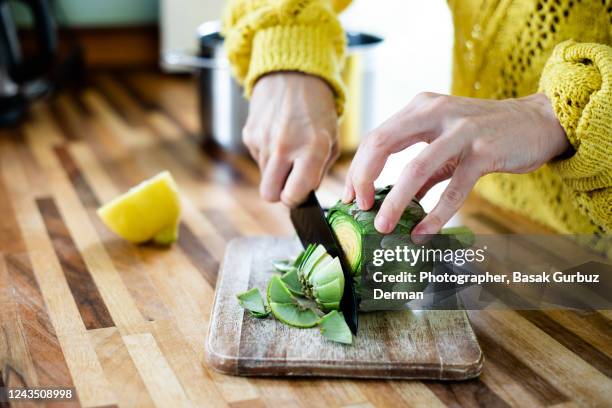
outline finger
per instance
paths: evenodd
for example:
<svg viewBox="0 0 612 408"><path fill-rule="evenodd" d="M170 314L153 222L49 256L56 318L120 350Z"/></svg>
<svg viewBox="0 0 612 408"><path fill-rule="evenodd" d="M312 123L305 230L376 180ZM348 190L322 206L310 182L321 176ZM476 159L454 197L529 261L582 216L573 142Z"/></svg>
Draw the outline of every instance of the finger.
<svg viewBox="0 0 612 408"><path fill-rule="evenodd" d="M267 162L263 171L260 186L260 194L265 200L273 202L279 201L281 192L283 188L291 167L291 164L288 159L279 155L273 155Z"/></svg>
<svg viewBox="0 0 612 408"><path fill-rule="evenodd" d="M443 165L439 170L434 173L420 189L415 196L418 200L422 199L427 193L433 187L439 183L446 180L450 178L454 172L456 167L456 163L451 160Z"/></svg>
<svg viewBox="0 0 612 408"><path fill-rule="evenodd" d="M317 188L321 180L325 163L323 157L316 155L305 155L296 159L290 172L280 197L282 202L289 207L294 207L304 201L309 192Z"/></svg>
<svg viewBox="0 0 612 408"><path fill-rule="evenodd" d="M374 197L374 180L378 177L376 173L380 173L382 169L371 169L373 174L368 174L361 179L357 180L355 177L355 173L356 169L362 166L364 152L368 149L365 146L366 142L364 141L359 146L346 175L343 198L347 201L351 201L355 198L358 206L363 210L367 210L372 206Z"/></svg>
<svg viewBox="0 0 612 408"><path fill-rule="evenodd" d="M333 143L332 147L323 172L323 176L328 173L330 169L337 160L339 158L340 154L339 149L337 143Z"/></svg>
<svg viewBox="0 0 612 408"><path fill-rule="evenodd" d="M344 191L343 194L342 198L342 202L347 204L353 201L355 197L355 192L350 183L345 183Z"/></svg>
<svg viewBox="0 0 612 408"><path fill-rule="evenodd" d="M351 163L345 177L344 186L344 190L342 198L343 203L348 203L352 202L355 198L355 192L352 185L352 163Z"/></svg>
<svg viewBox="0 0 612 408"><path fill-rule="evenodd" d="M441 166L459 153L459 146L458 138L450 138L445 139L438 139L428 146L404 168L397 182L391 190L383 202L375 220L375 226L378 231L382 233L389 233L395 228L404 210L416 194L431 177Z"/></svg>
<svg viewBox="0 0 612 408"><path fill-rule="evenodd" d="M415 197L417 200L421 200L433 187L442 182L449 179L451 176L451 174L447 174L439 173L441 174L436 174L429 179L421 188L416 194Z"/></svg>
<svg viewBox="0 0 612 408"><path fill-rule="evenodd" d="M259 153L258 149L255 148L250 146L246 145L248 151L253 160L259 165L258 157Z"/></svg>
<svg viewBox="0 0 612 408"><path fill-rule="evenodd" d="M371 132L371 134L386 135L386 141L390 149L394 152L400 151L419 141L430 141L431 136L441 133L442 125L442 120L452 106L453 97L427 92L417 94L406 107L396 113L377 128Z"/></svg>
<svg viewBox="0 0 612 408"><path fill-rule="evenodd" d="M388 158L391 154L403 149L402 146L408 147L411 143L408 139L404 144L398 145L395 141L399 133L399 129L395 129L390 125L388 125L384 131L380 129L376 130L368 136L366 140L361 144L350 166L345 191L346 202L356 198L359 208L363 210L367 210L371 208L374 203L374 196L375 192L374 181L378 178L384 167Z"/></svg>
<svg viewBox="0 0 612 408"><path fill-rule="evenodd" d="M253 143L255 139L253 135L252 127L247 123L242 130L242 140L243 144L247 149L252 157L256 162L259 166L259 150L256 143Z"/></svg>
<svg viewBox="0 0 612 408"><path fill-rule="evenodd" d="M429 93L423 93L414 98L410 104L369 134L366 139L360 146L350 168L350 184L345 191L348 200L352 189L357 200L358 205L363 211L372 207L374 200L374 182L383 169L387 159L392 154L398 152L420 141L430 141L439 133L440 123L440 116L448 103L448 97Z"/></svg>
<svg viewBox="0 0 612 408"><path fill-rule="evenodd" d="M355 196L354 190L353 190L351 181L351 170L349 165L349 169L348 169L344 178L344 183L343 192L341 197L341 201L346 204L350 203L354 200Z"/></svg>
<svg viewBox="0 0 612 408"><path fill-rule="evenodd" d="M270 156L269 151L267 148L265 148L258 151L258 157L257 161L261 171L262 171L262 178L263 176L263 172L266 168L268 163L269 157Z"/></svg>
<svg viewBox="0 0 612 408"><path fill-rule="evenodd" d="M244 143L251 157L259 167L259 149L254 146L256 145L248 144Z"/></svg>
<svg viewBox="0 0 612 408"><path fill-rule="evenodd" d="M460 208L482 173L478 167L467 163L463 162L457 168L449 184L444 191L439 201L431 212L416 226L412 232L412 238L415 243L419 243L425 240L425 236L437 233L450 219Z"/></svg>

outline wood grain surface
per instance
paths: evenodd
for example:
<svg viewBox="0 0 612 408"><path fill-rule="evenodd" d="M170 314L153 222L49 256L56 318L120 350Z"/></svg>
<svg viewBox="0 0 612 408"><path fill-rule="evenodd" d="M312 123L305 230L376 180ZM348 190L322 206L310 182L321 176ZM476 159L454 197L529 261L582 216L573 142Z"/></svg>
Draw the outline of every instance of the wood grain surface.
<svg viewBox="0 0 612 408"><path fill-rule="evenodd" d="M483 355L464 311L405 311L366 313L360 313L359 333L350 347L325 340L317 329L303 330L288 327L274 319L255 319L238 305L235 295L255 286L265 295L268 281L274 272L271 266L273 261L297 255L301 247L297 239L289 237L245 237L233 240L228 245L225 258L219 274L210 327L206 344L207 363L224 374L271 376L320 376L357 378L463 380L476 377L480 374L483 364Z"/></svg>
<svg viewBox="0 0 612 408"><path fill-rule="evenodd" d="M469 317L485 356L484 370L478 378L460 382L238 377L219 374L206 363L204 349L219 268L228 242L238 236L289 235L292 231L287 211L280 205L266 203L258 198L258 170L247 158L200 147L197 137L198 123L195 84L191 79L168 77L149 71L93 73L85 90L64 93L35 105L26 121L16 128L0 130L0 387L74 387L78 399L57 406L108 406L297 407L450 406L538 407L543 406L610 406L612 395L611 311L585 312L561 311L532 312L492 311L469 312ZM118 239L100 223L94 209L136 183L165 169L170 170L180 186L183 211L179 243L170 248L131 245ZM512 232L547 233L543 228L519 216L496 209L476 197L470 197L458 220L480 233ZM340 162L322 184L321 198L339 197L348 163Z"/></svg>

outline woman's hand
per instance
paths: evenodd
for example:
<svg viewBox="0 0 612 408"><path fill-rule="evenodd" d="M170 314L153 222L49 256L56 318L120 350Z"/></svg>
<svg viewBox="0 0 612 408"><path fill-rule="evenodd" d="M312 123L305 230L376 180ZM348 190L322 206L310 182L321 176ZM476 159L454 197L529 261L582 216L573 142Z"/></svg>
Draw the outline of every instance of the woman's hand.
<svg viewBox="0 0 612 408"><path fill-rule="evenodd" d="M571 147L545 95L537 94L518 99L499 100L487 100L423 93L414 98L411 103L372 132L361 145L349 169L343 201L348 202L355 198L360 208L369 210L374 200L374 182L382 170L389 155L422 141L430 144L405 167L395 185L384 201L375 221L375 228L382 233L389 233L394 229L404 209L413 197L421 197L434 185L449 178L450 182L435 207L413 230L412 237L417 243L424 240L418 236L437 233L460 207L479 178L485 174L497 172L524 173L534 171L545 163L567 151Z"/></svg>
<svg viewBox="0 0 612 408"><path fill-rule="evenodd" d="M260 193L264 199L275 202L280 200L288 206L295 206L304 200L310 191L317 188L326 170L338 156L337 139L337 117L334 96L332 91L325 81L317 77L295 72L280 72L267 75L258 80L253 90L247 123L243 131L243 141L258 164L262 173Z"/></svg>

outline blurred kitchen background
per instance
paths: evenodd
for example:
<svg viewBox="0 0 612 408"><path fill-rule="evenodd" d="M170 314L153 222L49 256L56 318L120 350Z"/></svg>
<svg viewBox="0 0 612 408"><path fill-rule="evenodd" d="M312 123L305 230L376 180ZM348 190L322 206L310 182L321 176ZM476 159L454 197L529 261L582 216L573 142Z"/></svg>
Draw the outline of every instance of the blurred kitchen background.
<svg viewBox="0 0 612 408"><path fill-rule="evenodd" d="M0 108L5 116L19 115L21 109L25 111L32 100L48 98L51 94L79 85L90 73L102 71L116 72L126 70L135 75L154 71L192 84L195 100L205 98L204 106L185 103L183 115L198 126L206 138L227 137L214 132L228 132L228 118L237 114L235 104L240 102L227 97L232 91L227 84L215 84L219 70L228 70L218 54L204 52L197 33L203 22L219 20L224 4L224 0L0 0L3 31L0 58ZM452 32L451 18L445 1L356 0L341 16L344 27L353 32L367 33L385 39L382 43L367 49L367 64L358 60L350 77L349 92L356 90L360 97L354 97L352 103L356 105L343 126L353 140L347 148L348 154L359 137L409 102L414 95L422 91L448 93L450 88ZM380 184L393 183L403 164L421 148L417 147L392 157L380 180ZM183 65L198 64L202 57L216 57L213 70L186 69ZM443 184L436 187L428 197L437 197ZM423 204L429 210L435 202L427 198ZM205 26L199 33L210 35L211 26ZM16 27L17 38L11 38L11 25ZM21 52L11 52L17 43ZM217 128L210 121L219 121ZM57 42L49 40L57 35Z"/></svg>

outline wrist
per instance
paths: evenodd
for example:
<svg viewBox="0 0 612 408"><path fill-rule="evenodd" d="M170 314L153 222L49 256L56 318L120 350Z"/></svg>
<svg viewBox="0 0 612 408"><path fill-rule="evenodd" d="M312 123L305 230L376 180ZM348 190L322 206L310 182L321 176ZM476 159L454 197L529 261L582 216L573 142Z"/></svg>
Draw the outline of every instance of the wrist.
<svg viewBox="0 0 612 408"><path fill-rule="evenodd" d="M544 93L537 93L521 99L532 105L539 118L540 123L542 124L541 128L543 133L546 137L551 149L554 158L567 154L572 148L564 129L563 129L550 101Z"/></svg>
<svg viewBox="0 0 612 408"><path fill-rule="evenodd" d="M293 111L295 113L305 114L310 113L320 118L333 118L334 123L338 117L335 107L335 99L332 87L325 80L320 77L295 71L276 71L267 74L259 79L254 87L251 102L257 101L265 103L272 101L282 102L283 107Z"/></svg>
<svg viewBox="0 0 612 408"><path fill-rule="evenodd" d="M261 83L275 83L282 86L283 88L290 87L297 89L309 89L310 87L314 87L324 93L327 93L332 99L334 96L333 89L327 81L315 75L305 73L297 71L274 71L262 75L254 84L254 89Z"/></svg>

